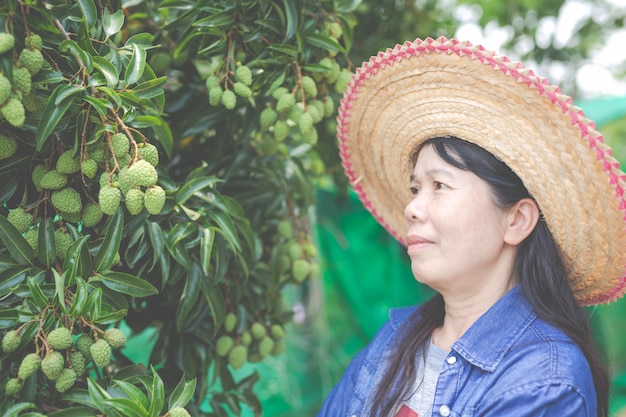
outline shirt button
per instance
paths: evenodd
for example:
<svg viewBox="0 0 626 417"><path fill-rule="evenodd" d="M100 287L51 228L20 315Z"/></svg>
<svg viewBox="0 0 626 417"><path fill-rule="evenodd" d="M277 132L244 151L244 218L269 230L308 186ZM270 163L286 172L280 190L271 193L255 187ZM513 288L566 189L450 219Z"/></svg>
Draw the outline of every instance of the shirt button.
<svg viewBox="0 0 626 417"><path fill-rule="evenodd" d="M451 365L456 363L457 359L455 356L451 356L449 357L448 357L446 361L447 361L447 363Z"/></svg>
<svg viewBox="0 0 626 417"><path fill-rule="evenodd" d="M448 406L444 405L442 406L441 406L439 410L439 414L443 417L448 417L450 414L450 409Z"/></svg>

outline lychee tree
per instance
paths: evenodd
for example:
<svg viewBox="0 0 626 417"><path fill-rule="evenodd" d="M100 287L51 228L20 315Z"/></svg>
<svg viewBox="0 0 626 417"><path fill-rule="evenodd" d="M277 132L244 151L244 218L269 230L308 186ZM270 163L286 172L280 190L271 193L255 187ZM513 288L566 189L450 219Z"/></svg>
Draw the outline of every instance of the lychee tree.
<svg viewBox="0 0 626 417"><path fill-rule="evenodd" d="M8 416L136 416L239 415L244 404L259 415L261 406L253 390L258 374L235 378L232 371L284 351L285 324L291 319L291 307L282 300L285 286L304 286L320 272L310 230L310 211L315 199L315 183L327 177L322 150L332 146L333 121L337 100L349 77L345 55L351 45L354 22L351 13L359 2L275 0L65 1L7 0L0 4L0 330L2 345L0 373L0 414ZM156 330L156 343L146 368L120 353L128 337L149 327Z"/></svg>

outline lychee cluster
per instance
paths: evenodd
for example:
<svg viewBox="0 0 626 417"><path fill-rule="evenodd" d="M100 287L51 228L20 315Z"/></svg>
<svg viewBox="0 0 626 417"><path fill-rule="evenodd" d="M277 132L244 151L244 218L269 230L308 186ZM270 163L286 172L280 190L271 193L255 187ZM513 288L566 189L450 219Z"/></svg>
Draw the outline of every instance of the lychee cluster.
<svg viewBox="0 0 626 417"><path fill-rule="evenodd" d="M38 97L31 79L47 64L41 52L42 40L38 34L29 34L24 40L24 48L18 53L15 49L15 40L12 34L6 33L0 33L0 55L13 53L14 57L12 71L8 74L0 72L0 114L11 126L20 127L24 124L27 111L33 113L39 113L45 106L45 100Z"/></svg>
<svg viewBox="0 0 626 417"><path fill-rule="evenodd" d="M103 213L109 215L113 214L123 201L130 215L138 215L145 209L151 214L155 215L160 213L165 203L166 195L164 190L158 184L158 174L156 167L159 161L158 149L154 145L147 143L138 143L136 150L130 146L130 139L124 133L116 133L107 140L108 149L111 156L110 166L120 168L114 173L107 171L103 172L100 178L100 189L98 197L98 202ZM103 165L105 152L95 148L91 155Z"/></svg>
<svg viewBox="0 0 626 417"><path fill-rule="evenodd" d="M238 319L235 313L230 312L226 316L222 328L225 333L216 340L215 347L215 351L218 357L224 358L233 369L239 369L247 362L255 363L260 361L269 355L277 356L283 352L285 348L285 344L284 339L286 334L283 328L280 324L274 324L268 325L260 321L252 323L248 328L238 332Z"/></svg>
<svg viewBox="0 0 626 417"><path fill-rule="evenodd" d="M237 103L237 98L247 99L253 96L253 92L250 87L253 81L253 75L251 70L248 66L238 63L234 74L235 78L233 82L230 77L224 76L211 75L204 81L208 92L209 102L211 106L223 106L229 110L234 109Z"/></svg>
<svg viewBox="0 0 626 417"><path fill-rule="evenodd" d="M56 391L63 393L70 389L75 383L77 379L85 373L86 367L92 360L96 367L104 368L110 364L112 349L123 347L126 342L126 336L118 328L112 328L102 333L96 342L90 334L79 334L74 341L74 336L68 328L62 326L47 332L46 341L45 354L35 353L28 353L22 359L15 378L10 379L5 386L5 396L10 397L18 395L21 391L24 381L39 371L54 385ZM20 334L14 329L5 334L2 340L2 349L5 354L11 354L17 351L22 342Z"/></svg>
<svg viewBox="0 0 626 417"><path fill-rule="evenodd" d="M302 283L308 278L316 278L320 272L320 267L316 260L318 254L315 246L310 240L302 239L300 241L295 237L292 225L290 221L286 219L279 222L277 226L277 230L281 241L275 248L277 252L275 258L277 263L276 270L287 280L291 280L296 283Z"/></svg>

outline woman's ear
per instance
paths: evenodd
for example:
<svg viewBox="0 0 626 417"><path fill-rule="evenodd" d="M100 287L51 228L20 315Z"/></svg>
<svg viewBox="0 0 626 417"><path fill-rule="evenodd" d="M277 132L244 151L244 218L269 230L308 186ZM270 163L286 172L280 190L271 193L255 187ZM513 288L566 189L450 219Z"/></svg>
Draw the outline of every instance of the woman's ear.
<svg viewBox="0 0 626 417"><path fill-rule="evenodd" d="M534 229L539 220L540 214L539 209L535 201L531 198L524 198L517 202L508 212L506 228L504 237L504 241L509 244L515 246L520 244Z"/></svg>

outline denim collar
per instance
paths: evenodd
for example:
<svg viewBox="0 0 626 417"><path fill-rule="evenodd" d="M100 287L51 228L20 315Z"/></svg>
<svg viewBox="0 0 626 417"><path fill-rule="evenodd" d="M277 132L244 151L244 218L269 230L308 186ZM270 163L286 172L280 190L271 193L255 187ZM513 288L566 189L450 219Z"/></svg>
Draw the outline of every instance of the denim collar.
<svg viewBox="0 0 626 417"><path fill-rule="evenodd" d="M521 293L518 285L500 299L475 322L451 348L472 364L488 372L493 372L506 354L524 330L536 319L536 315L531 310ZM395 309L390 312L390 319L392 327L397 330L403 322L407 320L416 307Z"/></svg>

